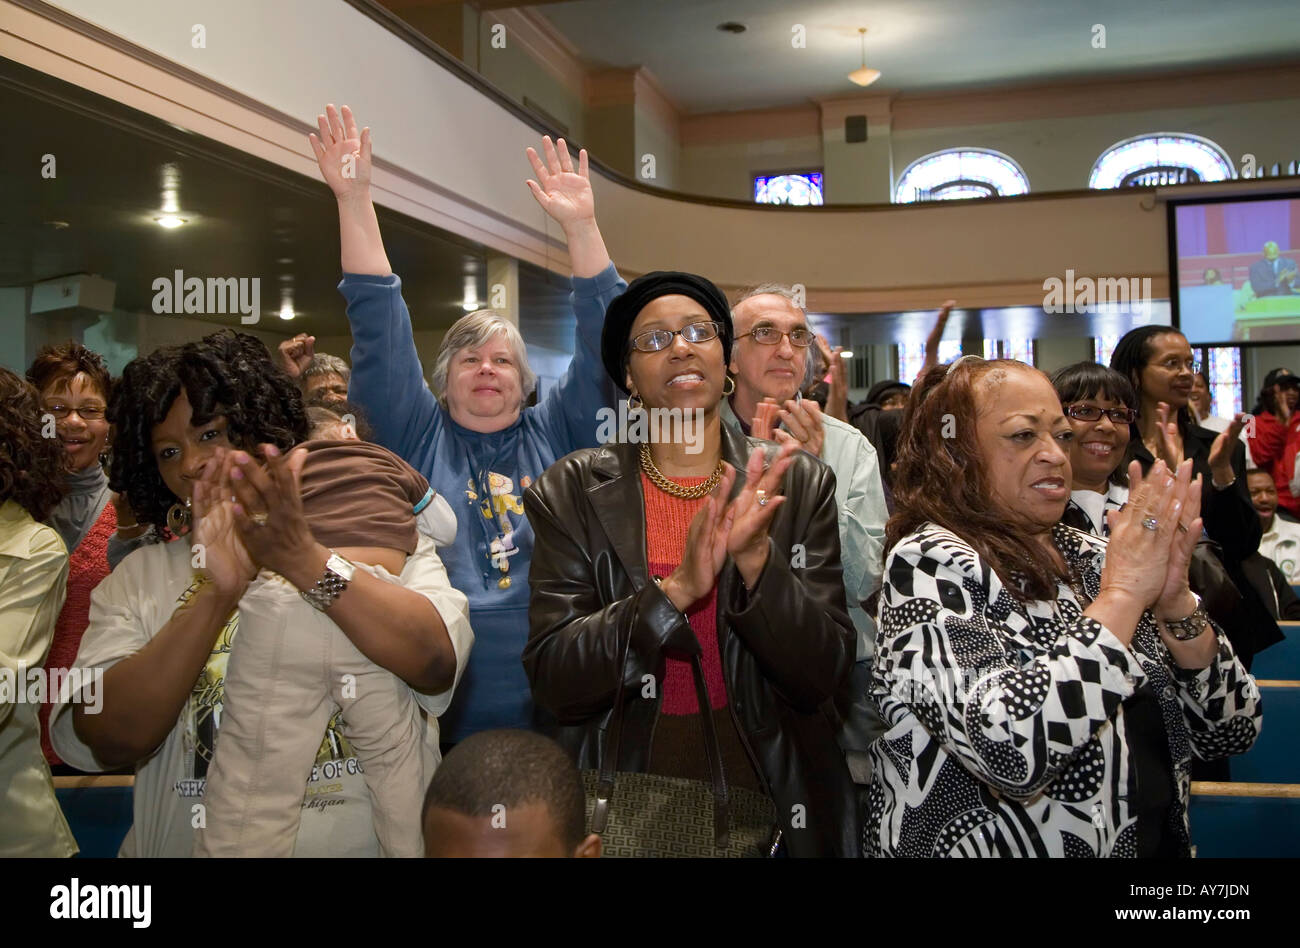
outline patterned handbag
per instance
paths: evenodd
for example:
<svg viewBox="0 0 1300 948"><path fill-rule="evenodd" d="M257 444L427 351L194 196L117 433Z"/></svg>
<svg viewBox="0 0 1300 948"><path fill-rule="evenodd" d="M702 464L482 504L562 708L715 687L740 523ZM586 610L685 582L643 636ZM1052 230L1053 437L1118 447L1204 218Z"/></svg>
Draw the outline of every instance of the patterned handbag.
<svg viewBox="0 0 1300 948"><path fill-rule="evenodd" d="M711 714L700 712L712 785L691 779L632 772L615 772L621 746L626 667L634 616L620 645L619 681L599 769L583 771L589 832L600 834L605 857L679 857L734 858L775 856L781 839L773 803L763 794L727 784L719 745ZM699 708L710 707L700 656L696 653L691 660Z"/></svg>

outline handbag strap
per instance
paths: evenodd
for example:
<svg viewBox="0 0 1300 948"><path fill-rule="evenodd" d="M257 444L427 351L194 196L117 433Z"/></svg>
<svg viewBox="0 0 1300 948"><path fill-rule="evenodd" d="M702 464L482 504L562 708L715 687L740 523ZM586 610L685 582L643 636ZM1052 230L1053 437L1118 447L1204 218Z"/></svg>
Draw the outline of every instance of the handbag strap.
<svg viewBox="0 0 1300 948"><path fill-rule="evenodd" d="M615 689L615 701L600 764L591 830L600 836L607 828L621 746L628 660L633 629L639 617L639 601L631 611L626 630L620 629L618 679ZM729 845L729 795L720 747L711 713L711 708L700 655L691 656L692 671L704 735L705 750L711 777L713 803L715 848L724 849Z"/></svg>

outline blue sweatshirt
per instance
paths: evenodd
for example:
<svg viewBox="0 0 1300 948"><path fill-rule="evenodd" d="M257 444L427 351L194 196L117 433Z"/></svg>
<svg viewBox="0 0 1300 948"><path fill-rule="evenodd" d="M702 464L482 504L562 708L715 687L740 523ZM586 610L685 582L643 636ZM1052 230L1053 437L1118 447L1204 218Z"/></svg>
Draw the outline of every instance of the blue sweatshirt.
<svg viewBox="0 0 1300 948"><path fill-rule="evenodd" d="M364 410L379 443L405 459L450 503L457 516L456 542L440 551L452 585L468 597L475 644L449 711L440 721L444 741L455 742L483 729L534 727L532 699L520 657L528 636L529 568L534 536L523 511L522 492L556 460L576 450L596 446L600 408L616 405L618 393L607 376L599 352L605 307L627 287L612 265L593 279L573 278L571 300L577 319L575 356L561 380L535 407L524 408L518 420L501 431L484 434L460 427L437 401L423 377L399 278L346 274L338 287L346 300L353 341L349 397Z"/></svg>

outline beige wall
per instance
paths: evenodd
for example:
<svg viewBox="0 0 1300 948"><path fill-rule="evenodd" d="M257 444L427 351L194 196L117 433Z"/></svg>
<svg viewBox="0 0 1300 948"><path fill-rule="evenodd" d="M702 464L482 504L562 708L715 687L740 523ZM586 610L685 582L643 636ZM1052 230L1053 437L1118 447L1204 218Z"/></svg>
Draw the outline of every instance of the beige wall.
<svg viewBox="0 0 1300 948"><path fill-rule="evenodd" d="M507 24L505 49L492 47L492 23L484 16L479 21L475 58L481 75L517 102L523 104L525 96L567 126L567 135L575 141L585 144L588 132L584 104L581 96L568 88L536 61L520 42L513 41Z"/></svg>

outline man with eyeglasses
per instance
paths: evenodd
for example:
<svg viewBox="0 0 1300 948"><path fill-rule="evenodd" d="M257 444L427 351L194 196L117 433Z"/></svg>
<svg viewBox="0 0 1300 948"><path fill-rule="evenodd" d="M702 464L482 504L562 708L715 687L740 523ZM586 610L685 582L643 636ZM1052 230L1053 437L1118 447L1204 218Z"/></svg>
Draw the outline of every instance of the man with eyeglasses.
<svg viewBox="0 0 1300 948"><path fill-rule="evenodd" d="M875 624L861 604L880 587L883 564L884 524L888 516L876 451L857 428L823 413L814 401L800 398L816 337L791 287L765 283L741 294L732 311L736 335L729 370L736 387L722 407L722 421L754 436L801 443L804 450L825 462L835 473L841 547L847 602L858 635L856 664L850 681L852 708L841 708L847 717L840 738L856 782L870 780L866 750L885 727L867 693L875 636ZM791 551L792 566L798 562L798 551Z"/></svg>

